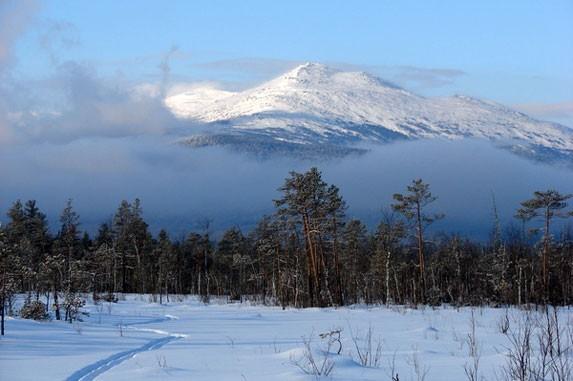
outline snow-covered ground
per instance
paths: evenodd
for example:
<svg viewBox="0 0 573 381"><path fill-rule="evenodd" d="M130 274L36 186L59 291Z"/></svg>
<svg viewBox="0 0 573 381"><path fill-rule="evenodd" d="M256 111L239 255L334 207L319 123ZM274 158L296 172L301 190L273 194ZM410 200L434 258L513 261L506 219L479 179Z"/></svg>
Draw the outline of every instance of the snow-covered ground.
<svg viewBox="0 0 573 381"><path fill-rule="evenodd" d="M499 330L499 321L507 314L504 309L480 308L457 309L449 307L413 309L402 307L373 307L292 309L216 302L206 305L191 297L161 305L149 302L149 297L132 295L116 304L87 305L90 315L83 323L41 322L11 318L6 323L7 335L0 340L0 380L7 380L250 380L313 380L315 376L307 374L300 368L305 366L305 341L309 341L319 367L325 357L328 339L318 337L323 333L341 329L342 352L338 355L339 343L331 345L328 361L335 363L328 380L391 380L392 361L400 380L420 380L421 373L428 372L424 380L466 380L464 365L471 361L466 340L471 328L472 312L481 356L479 369L485 380L495 380L506 360L507 339ZM352 337L358 338L360 348L365 349L364 338L370 326L372 330L373 352L381 342L379 366L361 366ZM562 318L565 322L573 320L573 310L562 310ZM524 312L509 310L510 319L518 318Z"/></svg>

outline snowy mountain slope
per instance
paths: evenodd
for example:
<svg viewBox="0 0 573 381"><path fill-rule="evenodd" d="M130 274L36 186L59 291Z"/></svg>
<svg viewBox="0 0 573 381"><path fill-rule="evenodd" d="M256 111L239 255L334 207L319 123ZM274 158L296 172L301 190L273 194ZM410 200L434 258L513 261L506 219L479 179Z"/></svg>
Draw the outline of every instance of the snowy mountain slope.
<svg viewBox="0 0 573 381"><path fill-rule="evenodd" d="M399 139L442 138L450 139L467 138L483 138L491 140L522 154L539 151L552 152L573 160L573 131L557 124L539 121L499 104L463 96L436 98L421 97L363 72L348 72L338 71L321 64L307 63L256 87L240 92L230 92L209 88L202 88L168 97L164 102L178 117L191 119L217 127L213 129L218 137L194 136L187 141L192 145L222 144L230 139L224 137L241 135L241 140L256 139L257 144L278 143L305 145L328 144L339 146L363 142L386 142Z"/></svg>

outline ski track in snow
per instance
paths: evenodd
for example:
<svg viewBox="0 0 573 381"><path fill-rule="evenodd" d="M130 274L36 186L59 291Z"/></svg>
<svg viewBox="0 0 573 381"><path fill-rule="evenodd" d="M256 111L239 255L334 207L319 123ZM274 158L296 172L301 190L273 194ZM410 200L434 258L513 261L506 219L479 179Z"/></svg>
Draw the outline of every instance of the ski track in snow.
<svg viewBox="0 0 573 381"><path fill-rule="evenodd" d="M175 316L167 315L165 317L157 318L142 322L137 322L125 325L126 327L135 330L155 333L167 336L152 340L140 347L133 349L117 353L88 365L78 370L66 379L66 381L91 381L105 372L127 360L132 358L139 353L158 349L172 341L176 340L185 336L180 334L173 334L164 331L152 329L139 328L131 327L135 325L152 324L178 319Z"/></svg>

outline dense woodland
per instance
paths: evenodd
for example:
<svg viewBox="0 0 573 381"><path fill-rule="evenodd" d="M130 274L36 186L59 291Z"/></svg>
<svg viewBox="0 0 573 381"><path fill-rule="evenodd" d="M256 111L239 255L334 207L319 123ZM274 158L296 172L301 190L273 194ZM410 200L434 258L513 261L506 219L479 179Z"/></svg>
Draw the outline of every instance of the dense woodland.
<svg viewBox="0 0 573 381"><path fill-rule="evenodd" d="M394 201L381 216L376 231L370 231L360 220L345 218L346 205L337 187L326 183L314 167L305 173L291 172L280 189L281 197L274 201L275 213L262 218L254 230L247 233L232 227L216 241L205 231L189 233L183 241L173 241L165 230L153 237L142 215L142 206L139 200L121 202L111 222L102 224L95 237L81 232L80 219L70 200L62 211L57 235L50 234L46 217L35 201L15 201L8 212L8 221L0 230L0 282L3 313L12 313L14 293L27 293L30 299L48 306L56 319L73 320L83 304L82 294L93 293L94 299L114 301L118 293L150 293L159 303L169 300L170 294L199 294L206 301L213 295L226 295L232 300L255 299L263 303L297 307L346 305L356 303L436 304L447 303L458 305L556 304L573 305L573 230L568 223L556 225L556 220L571 218L573 214L567 207L567 200L572 197L553 190L535 192L515 213L516 223L507 227L501 227L493 200L491 239L486 243L473 241L458 235L430 235L425 232L434 221L447 217L438 213L440 202L423 180L414 180L403 192L394 195Z"/></svg>

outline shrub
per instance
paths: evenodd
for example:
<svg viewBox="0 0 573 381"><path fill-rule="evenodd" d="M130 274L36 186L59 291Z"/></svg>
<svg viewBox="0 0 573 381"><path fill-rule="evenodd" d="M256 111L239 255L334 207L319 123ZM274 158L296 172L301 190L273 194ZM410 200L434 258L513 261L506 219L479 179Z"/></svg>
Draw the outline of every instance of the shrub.
<svg viewBox="0 0 573 381"><path fill-rule="evenodd" d="M45 304L39 301L31 300L27 300L23 306L20 311L20 316L25 319L42 320L47 320L50 318Z"/></svg>
<svg viewBox="0 0 573 381"><path fill-rule="evenodd" d="M82 321L81 316L83 315L87 316L90 315L86 312L84 312L80 309L85 306L85 301L80 297L72 293L68 293L65 297L63 305L66 312L65 320L69 321L70 324L75 320Z"/></svg>
<svg viewBox="0 0 573 381"><path fill-rule="evenodd" d="M332 340L328 340L327 346L324 350L320 350L320 356L315 356L311 343L312 339L303 337L304 350L302 356L299 358L295 358L292 354L289 360L306 374L310 375L314 375L316 379L323 377L328 377L333 371L335 363L331 358L332 353L330 351L333 344Z"/></svg>

